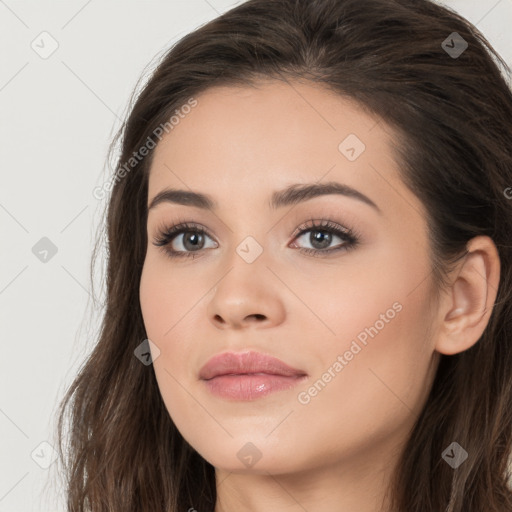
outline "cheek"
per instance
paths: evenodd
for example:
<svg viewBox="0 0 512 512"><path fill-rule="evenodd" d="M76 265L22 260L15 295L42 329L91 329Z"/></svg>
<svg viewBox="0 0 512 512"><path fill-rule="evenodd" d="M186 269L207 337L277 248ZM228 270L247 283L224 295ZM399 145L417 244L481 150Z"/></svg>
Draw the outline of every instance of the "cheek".
<svg viewBox="0 0 512 512"><path fill-rule="evenodd" d="M187 342L187 335L182 331L187 325L186 315L197 302L200 291L189 284L178 282L178 274L169 272L169 264L159 258L148 254L143 268L139 290L141 309L147 336L158 348L160 352L153 364L156 379L166 408L174 422L187 432L191 428L186 419L194 415L194 402L186 391L187 385L196 378L190 363L193 359L193 344Z"/></svg>
<svg viewBox="0 0 512 512"><path fill-rule="evenodd" d="M151 251L147 255L142 272L139 291L141 309L148 337L154 336L155 340L161 340L165 345L165 340L170 340L180 328L180 323L205 292L204 286L200 287L199 280L187 278L182 278L178 272L172 270L172 264L163 257L155 254Z"/></svg>
<svg viewBox="0 0 512 512"><path fill-rule="evenodd" d="M397 340L408 330L411 336L414 331L423 333L423 324L428 322L424 319L429 282L429 269L428 252L423 240L412 240L407 235L386 232L385 241L375 237L366 244L330 262L315 263L305 259L291 268L281 267L279 273L285 282L289 283L295 295L309 310L311 314L299 303L293 314L302 308L306 313L306 318L297 317L296 322L300 329L313 329L328 342L335 343L338 349L349 348L351 341L360 334L361 341L373 339L367 330L376 325L381 345L386 337L383 333L392 333L391 323L401 331L397 332ZM411 319L409 325L404 317Z"/></svg>
<svg viewBox="0 0 512 512"><path fill-rule="evenodd" d="M154 359L153 367L161 390L166 393L169 389L173 390L184 378L189 379L191 354L194 345L186 341L190 338L183 332L187 327L187 316L201 295L199 290L194 288L192 283L178 283L178 274L170 272L168 264L148 255L142 272L139 292L141 309L147 336L159 349L159 356Z"/></svg>
<svg viewBox="0 0 512 512"><path fill-rule="evenodd" d="M333 343L323 343L322 361L306 386L297 390L294 420L289 426L288 435L301 437L301 429L308 430L308 438L315 440L319 458L318 463L329 461L335 462L341 452L348 458L368 449L389 442L398 443L405 438L413 423L419 414L429 391L432 376L429 372L432 354L425 336L426 329L425 304L420 296L423 291L417 290L418 295L409 297L392 294L381 302L382 308L367 303L364 308L350 309L348 303L344 314L339 316L336 325L340 332L348 332ZM312 421L313 418L325 418L325 421ZM388 322L379 318L381 312ZM398 297L400 304L392 301Z"/></svg>
<svg viewBox="0 0 512 512"><path fill-rule="evenodd" d="M329 279L317 275L316 283L322 282L323 293L319 293L319 287L313 287L307 292L319 315L330 329L331 334L327 333L326 340L331 339L334 350L328 350L332 356L342 355L352 347L357 354L346 354L351 359L350 368L351 380L357 378L361 384L379 380L370 371L373 367L382 369L391 381L394 377L415 380L414 368L423 362L428 362L433 351L426 334L430 325L429 308L430 286L428 253L421 244L408 244L407 239L397 237L393 243L381 244L378 248L353 254L349 264L336 270ZM409 388L406 384L403 388L406 393Z"/></svg>

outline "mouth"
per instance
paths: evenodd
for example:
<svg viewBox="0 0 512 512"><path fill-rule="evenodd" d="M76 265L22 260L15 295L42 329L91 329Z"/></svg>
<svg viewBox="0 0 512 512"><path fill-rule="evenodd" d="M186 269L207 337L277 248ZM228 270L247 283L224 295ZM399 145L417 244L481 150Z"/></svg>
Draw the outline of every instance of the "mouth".
<svg viewBox="0 0 512 512"><path fill-rule="evenodd" d="M253 400L280 391L289 390L305 380L308 376L304 371L293 367L274 357L260 353L252 351L241 353L226 352L217 355L212 358L202 367L199 376L209 392L221 398L235 400Z"/></svg>

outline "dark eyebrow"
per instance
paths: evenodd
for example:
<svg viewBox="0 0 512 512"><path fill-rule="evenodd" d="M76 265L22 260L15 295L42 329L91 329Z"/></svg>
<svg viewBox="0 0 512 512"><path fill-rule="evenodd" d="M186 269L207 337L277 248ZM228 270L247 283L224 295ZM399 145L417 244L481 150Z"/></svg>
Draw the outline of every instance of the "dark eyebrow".
<svg viewBox="0 0 512 512"><path fill-rule="evenodd" d="M320 184L318 183L310 184L297 184L291 185L282 190L273 192L269 205L273 209L296 204L320 196L333 194L337 194L356 199L361 201L370 206L381 213L380 209L372 200L362 193L347 185L336 182L328 182ZM148 208L149 211L161 203L166 202L196 207L209 210L214 210L218 208L217 202L210 196L206 194L184 190L174 189L164 189L153 198Z"/></svg>
<svg viewBox="0 0 512 512"><path fill-rule="evenodd" d="M209 196L205 194L185 190L173 189L164 189L153 198L148 208L148 211L154 208L161 203L167 202L184 205L197 207L203 209L213 210L217 208L216 202Z"/></svg>
<svg viewBox="0 0 512 512"><path fill-rule="evenodd" d="M301 184L292 185L280 191L274 192L270 203L271 208L275 209L290 205L294 205L300 202L324 195L337 194L357 199L372 207L381 213L380 209L372 200L362 193L355 189L347 185L336 182L325 182L327 183Z"/></svg>

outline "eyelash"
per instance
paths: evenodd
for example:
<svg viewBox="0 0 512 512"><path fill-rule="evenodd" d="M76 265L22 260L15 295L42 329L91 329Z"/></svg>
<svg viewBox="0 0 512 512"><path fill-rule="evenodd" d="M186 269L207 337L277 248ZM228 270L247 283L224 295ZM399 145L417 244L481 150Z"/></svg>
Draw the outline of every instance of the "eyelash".
<svg viewBox="0 0 512 512"><path fill-rule="evenodd" d="M310 219L308 222L299 226L293 235L293 241L309 231L315 231L327 233L338 236L345 242L340 246L324 250L320 249L300 248L298 250L303 253L317 257L321 257L325 255L340 251L346 251L354 248L359 244L360 236L354 229L344 228L333 222L322 218L317 225L314 219ZM193 223L183 222L170 227L163 226L159 228L157 236L152 243L156 246L161 247L165 254L171 258L194 258L200 255L201 250L195 251L176 251L166 247L171 244L178 235L185 233L191 232L213 238L206 229Z"/></svg>

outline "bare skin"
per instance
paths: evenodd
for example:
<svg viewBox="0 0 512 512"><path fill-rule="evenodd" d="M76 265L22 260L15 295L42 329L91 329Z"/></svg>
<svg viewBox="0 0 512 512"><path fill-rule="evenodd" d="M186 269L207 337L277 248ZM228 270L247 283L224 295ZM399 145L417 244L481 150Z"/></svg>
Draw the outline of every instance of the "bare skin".
<svg viewBox="0 0 512 512"><path fill-rule="evenodd" d="M148 247L140 285L140 298L147 336L161 351L153 366L167 410L183 437L216 469L218 501L214 512L312 511L319 512L374 512L386 509L385 492L400 451L427 397L441 354L453 354L470 348L479 338L487 324L496 295L500 269L497 250L489 237L475 237L468 245L469 252L451 276L451 288L435 299L429 258L425 209L400 179L390 146L392 129L362 111L354 103L316 85L301 83L263 82L256 88L215 87L197 97L198 104L157 146L150 172L148 206L162 189L173 188L209 194L219 205L211 211L188 205L162 202L148 211ZM266 353L306 372L309 378L299 386L250 401L232 401L213 396L199 378L199 370L213 354L250 350ZM332 193L274 209L269 204L272 193L295 183L343 183L366 195L378 208L356 198ZM182 222L192 223L207 230L197 252L184 242L198 232L178 234L165 248L196 257L171 257L153 243L161 229ZM313 227L312 221L330 220L336 227L354 229L359 238L354 248L336 234L322 246L318 236L330 237L323 227ZM249 466L238 454L243 447L260 460ZM366 145L364 150L354 138L340 150L339 145L351 133ZM240 255L253 254L259 248L263 251L250 263ZM311 230L295 237L298 227ZM301 249L317 250L318 254L304 253ZM328 248L344 248L327 254Z"/></svg>

